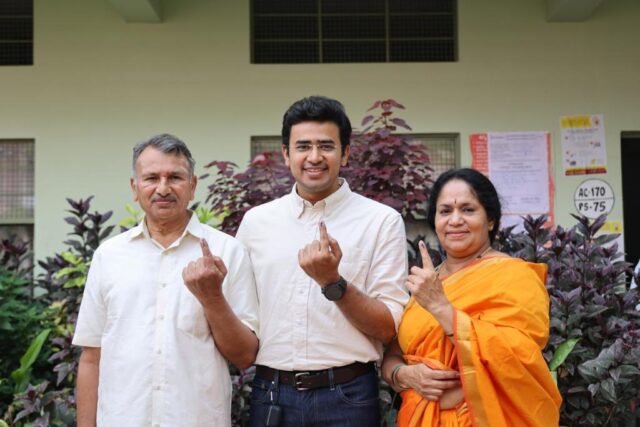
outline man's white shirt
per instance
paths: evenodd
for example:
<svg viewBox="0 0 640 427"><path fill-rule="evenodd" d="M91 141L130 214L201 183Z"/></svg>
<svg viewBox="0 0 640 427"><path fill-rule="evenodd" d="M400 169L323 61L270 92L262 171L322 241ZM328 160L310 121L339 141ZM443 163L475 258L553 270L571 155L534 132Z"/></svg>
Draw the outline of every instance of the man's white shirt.
<svg viewBox="0 0 640 427"><path fill-rule="evenodd" d="M84 292L73 343L80 346L101 347L97 420L99 426L219 426L230 425L231 386L227 362L216 348L202 306L186 287L181 276L184 266L202 256L199 239L205 237L213 254L223 259L228 271L222 287L227 301L241 321L257 333L257 301L251 266L245 249L233 238L199 222L193 214L182 236L166 249L151 239L146 227L142 224L103 243L94 254Z"/></svg>
<svg viewBox="0 0 640 427"><path fill-rule="evenodd" d="M298 251L318 237L320 220L325 222L329 235L337 240L343 253L339 266L339 272L349 284L387 305L397 327L408 298L404 285L407 272L407 254L405 230L401 214L386 206L352 192L343 180L341 187L329 197L312 205L298 196L295 187L291 193L281 198L250 210L245 216L236 237L247 247L252 262L258 295L260 315L260 347L256 363L283 370L314 370L347 365L355 361L366 362L381 359L382 344L362 333L350 323L334 302L328 300L322 295L320 287L298 265Z"/></svg>

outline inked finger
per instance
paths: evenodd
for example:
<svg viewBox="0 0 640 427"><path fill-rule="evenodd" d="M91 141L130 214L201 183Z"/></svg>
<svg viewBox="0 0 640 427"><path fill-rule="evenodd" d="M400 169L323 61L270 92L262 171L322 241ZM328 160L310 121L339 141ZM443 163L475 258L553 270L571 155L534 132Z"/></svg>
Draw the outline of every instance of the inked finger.
<svg viewBox="0 0 640 427"><path fill-rule="evenodd" d="M434 266L425 244L423 240L420 240L419 244L419 248L421 255L423 266L425 269L429 269L433 270Z"/></svg>
<svg viewBox="0 0 640 427"><path fill-rule="evenodd" d="M208 258L212 257L213 256L211 252L207 241L203 238L200 239L200 244L203 256L203 257Z"/></svg>
<svg viewBox="0 0 640 427"><path fill-rule="evenodd" d="M323 249L328 249L329 247L329 236L327 230L326 225L324 221L321 221L319 225L319 232L320 242Z"/></svg>

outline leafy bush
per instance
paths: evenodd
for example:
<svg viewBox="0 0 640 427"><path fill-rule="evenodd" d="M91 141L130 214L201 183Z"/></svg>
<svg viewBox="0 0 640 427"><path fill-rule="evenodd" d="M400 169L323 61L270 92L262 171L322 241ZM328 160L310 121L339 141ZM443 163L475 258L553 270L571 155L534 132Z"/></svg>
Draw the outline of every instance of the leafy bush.
<svg viewBox="0 0 640 427"><path fill-rule="evenodd" d="M24 372L19 376L25 384L15 390L18 394L10 407L5 418L19 425L30 422L34 425L72 425L75 414L73 392L80 349L71 345L71 341L88 268L94 252L102 240L109 236L114 227L105 225L111 216L111 211L103 214L97 212L89 213L92 196L84 200L75 201L68 198L70 216L66 217L64 221L73 226L70 239L66 240L67 249L38 263L44 271L37 280L38 287L44 291L37 301L40 313L43 306L47 308L42 315L51 329L47 348L43 355L48 356L49 372L40 372L40 376L26 375L30 366L22 366L15 372ZM22 356L26 364L31 358L40 356L40 347L35 347ZM36 326L31 332L40 332ZM18 358L12 358L11 362L15 364ZM40 318L34 314L33 319Z"/></svg>
<svg viewBox="0 0 640 427"><path fill-rule="evenodd" d="M30 294L30 280L26 277L22 277L15 271L10 271L0 267L0 341L3 347L0 362L0 414L4 413L13 398L14 391L22 391L14 379L9 375L18 367L17 362L28 347L33 338L37 335L44 319L42 312L45 305L31 299ZM29 373L25 370L23 378Z"/></svg>
<svg viewBox="0 0 640 427"><path fill-rule="evenodd" d="M561 411L561 424L572 426L610 426L635 425L640 419L637 407L640 396L640 314L635 308L638 303L638 290L629 288L626 278L630 265L625 262L615 243L611 244L617 235L596 235L606 220L604 216L592 221L584 217L575 217L579 223L566 231L561 225L554 230L544 227L546 217L535 218L527 217L524 222L525 232L511 235L512 229L503 230L497 240L498 247L513 255L529 261L546 263L549 267L547 285L550 296L550 338L544 354L548 362L559 352L566 356L563 364L557 367L557 384L564 399Z"/></svg>

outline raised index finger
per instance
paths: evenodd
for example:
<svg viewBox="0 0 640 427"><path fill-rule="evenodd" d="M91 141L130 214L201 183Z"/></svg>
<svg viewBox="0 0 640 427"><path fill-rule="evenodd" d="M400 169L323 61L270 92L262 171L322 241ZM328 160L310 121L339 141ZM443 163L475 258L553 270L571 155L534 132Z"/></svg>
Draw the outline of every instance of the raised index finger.
<svg viewBox="0 0 640 427"><path fill-rule="evenodd" d="M208 258L212 258L213 256L208 245L208 242L203 238L200 239L200 244L202 251L203 257Z"/></svg>
<svg viewBox="0 0 640 427"><path fill-rule="evenodd" d="M423 268L427 269L434 270L434 267L426 246L424 242L425 241L420 240L419 245L423 266Z"/></svg>
<svg viewBox="0 0 640 427"><path fill-rule="evenodd" d="M321 221L319 227L319 235L320 239L321 247L322 250L329 249L330 245L328 231L327 233L326 225L324 221Z"/></svg>

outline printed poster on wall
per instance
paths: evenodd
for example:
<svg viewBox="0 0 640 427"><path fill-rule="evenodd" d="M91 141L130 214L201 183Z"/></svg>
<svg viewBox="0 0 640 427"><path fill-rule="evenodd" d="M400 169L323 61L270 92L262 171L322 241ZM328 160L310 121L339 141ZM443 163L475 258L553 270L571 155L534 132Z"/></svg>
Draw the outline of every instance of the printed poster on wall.
<svg viewBox="0 0 640 427"><path fill-rule="evenodd" d="M606 161L606 145L604 129L603 114L595 115L567 116L561 117L561 132L564 174L569 175L600 174L607 172Z"/></svg>
<svg viewBox="0 0 640 427"><path fill-rule="evenodd" d="M552 178L550 132L495 132L474 134L470 135L470 142L472 158L472 167L482 172L489 177L495 186L501 198L503 211L502 226L517 225L519 229L522 222L522 216L531 215L535 217L545 214L549 216L548 224L553 224L553 194L554 190Z"/></svg>

